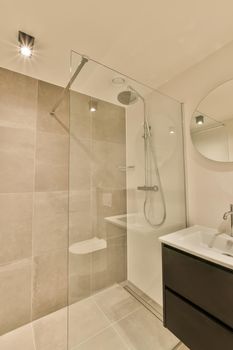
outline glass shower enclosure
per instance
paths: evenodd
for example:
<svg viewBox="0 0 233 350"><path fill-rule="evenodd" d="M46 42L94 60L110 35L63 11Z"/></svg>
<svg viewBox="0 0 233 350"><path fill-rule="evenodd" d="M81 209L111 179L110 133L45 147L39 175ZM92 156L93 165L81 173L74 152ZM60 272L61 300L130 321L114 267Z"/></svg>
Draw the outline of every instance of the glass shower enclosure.
<svg viewBox="0 0 233 350"><path fill-rule="evenodd" d="M184 167L181 104L151 88L92 60L88 59L74 80L70 92L70 153L69 176L69 266L68 271L69 289L69 311L68 320L69 350L78 347L88 336L88 323L85 330L79 331L84 325L80 323L80 309L88 311L86 300L110 287L119 285L126 289L144 303L150 303L157 313L162 306L162 285L160 236L185 227L186 223ZM71 76L75 73L83 57L75 52L71 53Z"/></svg>

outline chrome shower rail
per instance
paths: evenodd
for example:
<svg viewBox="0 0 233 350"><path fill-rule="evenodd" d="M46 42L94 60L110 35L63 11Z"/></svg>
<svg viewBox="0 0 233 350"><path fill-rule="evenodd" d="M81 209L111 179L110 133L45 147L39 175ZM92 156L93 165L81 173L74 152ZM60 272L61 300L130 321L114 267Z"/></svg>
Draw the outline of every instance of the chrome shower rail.
<svg viewBox="0 0 233 350"><path fill-rule="evenodd" d="M82 56L82 59L76 70L65 88L64 89L61 94L60 97L49 114L54 115L57 109L64 98L64 97L70 88L72 84L82 69L84 65L88 62L88 58L84 56Z"/></svg>

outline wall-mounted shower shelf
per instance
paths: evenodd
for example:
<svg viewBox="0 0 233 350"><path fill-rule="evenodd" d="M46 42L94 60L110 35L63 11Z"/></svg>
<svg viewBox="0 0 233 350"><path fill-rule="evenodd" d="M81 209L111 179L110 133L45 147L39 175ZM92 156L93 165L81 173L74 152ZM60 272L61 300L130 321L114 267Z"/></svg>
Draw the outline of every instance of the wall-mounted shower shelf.
<svg viewBox="0 0 233 350"><path fill-rule="evenodd" d="M97 238L98 237L94 237L90 239L72 244L69 248L69 252L73 254L77 254L79 255L91 253L100 250L105 249L107 248L107 244L106 240Z"/></svg>

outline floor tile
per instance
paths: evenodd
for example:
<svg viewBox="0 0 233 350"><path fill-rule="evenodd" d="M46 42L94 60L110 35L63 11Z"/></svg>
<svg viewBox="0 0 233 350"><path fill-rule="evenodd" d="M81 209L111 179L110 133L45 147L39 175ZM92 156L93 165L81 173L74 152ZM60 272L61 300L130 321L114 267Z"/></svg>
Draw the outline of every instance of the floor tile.
<svg viewBox="0 0 233 350"><path fill-rule="evenodd" d="M126 350L127 348L125 344L124 344L122 340L112 327L109 327L102 332L96 336L92 338L75 349L73 350L122 350Z"/></svg>
<svg viewBox="0 0 233 350"><path fill-rule="evenodd" d="M141 307L141 304L120 286L116 285L109 288L105 291L101 292L93 297L98 305L109 319L111 321L117 321L125 316Z"/></svg>
<svg viewBox="0 0 233 350"><path fill-rule="evenodd" d="M114 323L114 327L117 331L122 337L127 344L130 349L135 350L171 350L178 342L177 338L164 328L160 320L157 319L152 313L145 309L141 308L115 324Z"/></svg>
<svg viewBox="0 0 233 350"><path fill-rule="evenodd" d="M67 307L39 319L33 322L33 326L34 334L35 338L36 350L67 350Z"/></svg>
<svg viewBox="0 0 233 350"><path fill-rule="evenodd" d="M71 349L79 344L84 341L100 332L110 324L106 317L96 304L92 299L93 298L88 298L72 305L69 308L69 348Z"/></svg>
<svg viewBox="0 0 233 350"><path fill-rule="evenodd" d="M187 348L183 343L181 346L180 344L180 348L179 346L177 350L189 350L189 348Z"/></svg>
<svg viewBox="0 0 233 350"><path fill-rule="evenodd" d="M0 266L0 335L9 332L30 322L31 312L31 259L25 259L6 265Z"/></svg>
<svg viewBox="0 0 233 350"><path fill-rule="evenodd" d="M27 325L19 328L14 330L14 331L7 333L0 337L0 349L3 350L36 350L34 346L33 335L33 333L31 323Z"/></svg>

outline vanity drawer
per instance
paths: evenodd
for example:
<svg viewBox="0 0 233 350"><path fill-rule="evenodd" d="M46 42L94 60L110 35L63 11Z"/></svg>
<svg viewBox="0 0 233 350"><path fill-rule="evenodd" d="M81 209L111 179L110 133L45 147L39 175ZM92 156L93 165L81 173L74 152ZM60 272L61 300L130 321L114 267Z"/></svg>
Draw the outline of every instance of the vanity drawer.
<svg viewBox="0 0 233 350"><path fill-rule="evenodd" d="M165 292L165 302L166 306L165 323L166 327L171 331L192 350L221 350L219 349L229 350L233 350L233 331L208 316L178 296L166 289Z"/></svg>
<svg viewBox="0 0 233 350"><path fill-rule="evenodd" d="M167 246L163 246L163 279L164 287L168 287L172 290L190 301L218 319L233 329L233 272L229 270L182 252Z"/></svg>

